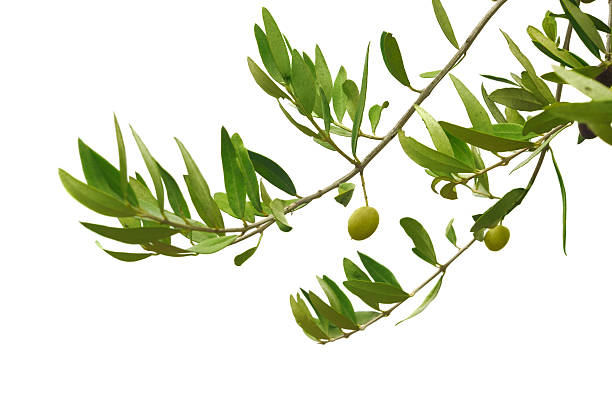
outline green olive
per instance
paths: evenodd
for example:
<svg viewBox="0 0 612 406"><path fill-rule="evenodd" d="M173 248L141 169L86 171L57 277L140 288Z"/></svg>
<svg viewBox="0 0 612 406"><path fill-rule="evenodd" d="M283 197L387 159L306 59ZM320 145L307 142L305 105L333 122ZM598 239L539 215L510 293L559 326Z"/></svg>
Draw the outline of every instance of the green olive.
<svg viewBox="0 0 612 406"><path fill-rule="evenodd" d="M487 231L484 240L485 244L489 250L494 251L498 251L504 248L508 242L510 237L510 232L508 228L502 225L499 225Z"/></svg>
<svg viewBox="0 0 612 406"><path fill-rule="evenodd" d="M377 229L379 222L379 213L373 208L368 206L357 208L354 212L353 212L348 221L348 231L352 239L357 240L364 240L371 236Z"/></svg>

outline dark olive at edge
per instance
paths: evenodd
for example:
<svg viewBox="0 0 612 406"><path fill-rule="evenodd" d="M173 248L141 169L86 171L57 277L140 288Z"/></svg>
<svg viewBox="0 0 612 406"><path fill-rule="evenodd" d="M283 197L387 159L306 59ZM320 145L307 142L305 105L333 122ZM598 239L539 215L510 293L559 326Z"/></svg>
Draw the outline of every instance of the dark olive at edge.
<svg viewBox="0 0 612 406"><path fill-rule="evenodd" d="M594 79L608 87L612 86L612 65L611 65ZM596 135L587 125L583 123L578 124L580 135L585 139L592 139L596 137Z"/></svg>

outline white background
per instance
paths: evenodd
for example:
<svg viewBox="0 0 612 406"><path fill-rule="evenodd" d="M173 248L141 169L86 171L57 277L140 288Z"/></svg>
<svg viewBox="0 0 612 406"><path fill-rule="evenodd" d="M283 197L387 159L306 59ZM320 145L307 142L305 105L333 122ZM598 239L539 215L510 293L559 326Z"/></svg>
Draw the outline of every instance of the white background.
<svg viewBox="0 0 612 406"><path fill-rule="evenodd" d="M454 249L443 237L446 222L454 216L460 243L469 240L470 216L491 205L461 190L459 202L447 201L429 191L430 178L404 155L396 140L366 169L371 204L381 212L381 227L371 239L358 243L347 238L346 221L351 211L362 204L360 193L346 210L327 195L289 218L295 230L287 235L270 227L257 254L242 268L233 267L232 256L255 244L253 240L215 255L184 259L156 258L130 264L113 260L93 244L97 237L77 223L80 219L114 226L114 222L82 207L63 190L56 173L59 166L82 178L76 145L79 137L116 163L112 112L116 112L127 136L128 123L135 127L157 159L178 178L185 170L172 136L180 137L194 155L214 191L223 190L218 140L222 124L240 133L249 147L275 159L291 174L300 194L309 194L350 170L343 160L294 131L275 105L254 83L245 64L248 55L259 61L252 25L261 22L260 6L268 6L294 47L313 53L315 42L321 45L334 76L342 63L353 80L359 81L367 41L372 41L368 105L390 100L379 130L382 135L409 106L414 97L385 72L377 43L383 29L398 37L409 75L417 87L427 84L417 73L440 68L454 54L435 22L430 1L214 1L23 1L4 2L0 9L0 131L2 135L2 264L0 274L0 405L293 405L332 404L423 405L611 404L612 358L610 244L610 147L597 140L576 147L575 127L553 142L569 194L568 257L561 250L561 205L559 187L549 158L530 196L505 222L513 232L508 248L496 254L476 245L451 268L438 299L423 315L395 328L394 322L409 314L421 298L399 308L391 318L334 345L318 346L306 338L292 320L287 298L299 288L317 289L315 275L326 274L341 283L343 256L356 260L359 249L390 267L407 289L420 283L432 270L409 252L412 245L397 223L404 215L418 218L431 233L439 258L450 258ZM510 0L489 25L455 73L478 94L482 73L503 75L520 70L498 29L506 30L534 60L540 73L549 72L552 63L531 46L524 28L539 24L547 8L560 9L557 1ZM436 118L467 125L467 116L449 80L445 80L424 105ZM460 42L493 3L483 0L445 3ZM508 177L506 168L492 174L492 191L497 194L525 184L534 163ZM127 137L130 171L146 172L133 141ZM405 130L425 142L428 138L420 121L414 117ZM608 3L600 0L587 7L603 17ZM359 152L364 154L374 143L362 141ZM102 241L108 248L120 248L111 241Z"/></svg>

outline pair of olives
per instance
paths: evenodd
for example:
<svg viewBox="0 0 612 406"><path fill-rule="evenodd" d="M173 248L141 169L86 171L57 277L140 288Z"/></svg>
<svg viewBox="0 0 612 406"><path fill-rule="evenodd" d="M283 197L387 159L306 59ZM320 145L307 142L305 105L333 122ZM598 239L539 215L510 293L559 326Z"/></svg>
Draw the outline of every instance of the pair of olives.
<svg viewBox="0 0 612 406"><path fill-rule="evenodd" d="M348 221L348 232L352 239L357 240L364 240L371 236L376 230L379 224L379 215L376 209L369 206L365 206L357 209L353 212ZM490 251L498 251L504 248L509 241L510 236L510 232L508 228L500 224L488 230L484 239L485 244Z"/></svg>

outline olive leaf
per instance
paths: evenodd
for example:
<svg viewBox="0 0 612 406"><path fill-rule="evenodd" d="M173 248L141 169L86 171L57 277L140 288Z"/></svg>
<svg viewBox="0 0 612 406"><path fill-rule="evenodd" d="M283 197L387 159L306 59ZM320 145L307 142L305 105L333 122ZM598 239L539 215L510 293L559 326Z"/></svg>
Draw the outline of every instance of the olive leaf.
<svg viewBox="0 0 612 406"><path fill-rule="evenodd" d="M64 187L70 195L82 204L92 210L103 215L115 217L129 217L139 214L136 210L120 200L109 194L79 181L60 168L58 171L60 179Z"/></svg>
<svg viewBox="0 0 612 406"><path fill-rule="evenodd" d="M402 302L409 298L411 296L402 290L402 289L384 282L371 282L354 280L352 281L345 281L343 284L349 291L362 299L367 304L377 302L377 303L390 304Z"/></svg>
<svg viewBox="0 0 612 406"><path fill-rule="evenodd" d="M501 199L481 215L478 218L470 230L471 232L476 233L484 229L494 227L522 201L526 193L526 189L520 188L512 190L504 195Z"/></svg>
<svg viewBox="0 0 612 406"><path fill-rule="evenodd" d="M274 19L270 13L266 8L262 8L262 15L267 38L271 54L277 68L285 80L289 80L291 73L291 68L286 44L285 40Z"/></svg>
<svg viewBox="0 0 612 406"><path fill-rule="evenodd" d="M441 287L444 276L444 272L440 277L437 282L433 288L428 294L421 305L408 317L396 323L397 325L412 318L416 316L425 310L433 301L437 296Z"/></svg>
<svg viewBox="0 0 612 406"><path fill-rule="evenodd" d="M352 197L355 188L355 184L351 183L341 183L338 188L338 194L335 198L336 201L346 207L349 203Z"/></svg>
<svg viewBox="0 0 612 406"><path fill-rule="evenodd" d="M253 151L248 150L248 154L250 159L256 172L260 174L262 177L281 190L291 195L296 196L296 189L290 177L277 163L266 157Z"/></svg>
<svg viewBox="0 0 612 406"><path fill-rule="evenodd" d="M567 254L566 246L567 238L567 197L565 185L558 165L552 149L550 149L551 157L555 170L558 180L560 188L562 200L562 226L563 246L563 250L566 256Z"/></svg>
<svg viewBox="0 0 612 406"><path fill-rule="evenodd" d="M453 148L449 139L443 128L440 125L430 114L421 107L415 104L415 111L419 114L425 125L437 150L443 154L454 157L454 153Z"/></svg>
<svg viewBox="0 0 612 406"><path fill-rule="evenodd" d="M289 99L289 96L278 87L274 82L252 59L248 57L247 61L249 69L253 77L256 82L264 92L275 98L284 98Z"/></svg>
<svg viewBox="0 0 612 406"><path fill-rule="evenodd" d="M84 222L80 222L84 227L104 237L128 244L141 244L164 239L173 235L177 234L179 230L162 227L149 227L127 228L116 228Z"/></svg>
<svg viewBox="0 0 612 406"><path fill-rule="evenodd" d="M405 70L403 59L397 41L391 33L385 32L381 33L380 45L382 54L385 65L392 76L405 86L411 87L411 85Z"/></svg>
<svg viewBox="0 0 612 406"><path fill-rule="evenodd" d="M295 49L292 53L291 74L291 84L296 98L305 115L309 115L312 113L316 100L316 91L315 80L312 72L300 54Z"/></svg>
<svg viewBox="0 0 612 406"><path fill-rule="evenodd" d="M375 282L383 282L401 289L400 285L393 273L387 268L370 257L365 254L358 252L360 259L366 270L370 275Z"/></svg>
<svg viewBox="0 0 612 406"><path fill-rule="evenodd" d="M444 34L451 44L457 49L459 48L454 32L447 14L440 0L432 0L435 15L438 22Z"/></svg>
<svg viewBox="0 0 612 406"><path fill-rule="evenodd" d="M113 251L105 249L102 246L97 240L96 243L100 249L101 249L105 252L112 257L121 261L128 262L134 262L142 260L150 257L156 254L148 253L130 253Z"/></svg>
<svg viewBox="0 0 612 406"><path fill-rule="evenodd" d="M332 102L335 115L339 122L342 122L342 120L346 111L346 98L343 86L347 79L347 72L345 68L341 66L334 82L332 98Z"/></svg>
<svg viewBox="0 0 612 406"><path fill-rule="evenodd" d="M228 201L231 208L238 218L243 218L245 211L246 187L239 164L237 153L226 129L223 127L221 131L221 158L223 170L224 182Z"/></svg>
<svg viewBox="0 0 612 406"><path fill-rule="evenodd" d="M423 167L435 171L439 171L445 173L468 173L475 172L475 169L466 165L465 163L454 158L427 147L411 137L406 137L401 130L398 134L399 141L404 151L414 162Z"/></svg>
<svg viewBox="0 0 612 406"><path fill-rule="evenodd" d="M368 43L365 59L362 77L361 87L359 91L359 100L355 114L355 117L353 121L352 134L351 144L352 154L356 157L357 150L357 146L361 125L363 119L363 115L365 107L367 90L368 78L369 52L370 46Z"/></svg>
<svg viewBox="0 0 612 406"><path fill-rule="evenodd" d="M196 210L205 223L211 227L223 228L224 225L223 218L219 209L211 195L208 185L197 165L181 141L175 138L183 158L188 174L185 178L189 193Z"/></svg>
<svg viewBox="0 0 612 406"><path fill-rule="evenodd" d="M432 242L425 228L416 220L409 217L405 217L400 220L400 225L411 239L414 245L413 252L420 258L433 265L437 265L436 253Z"/></svg>

